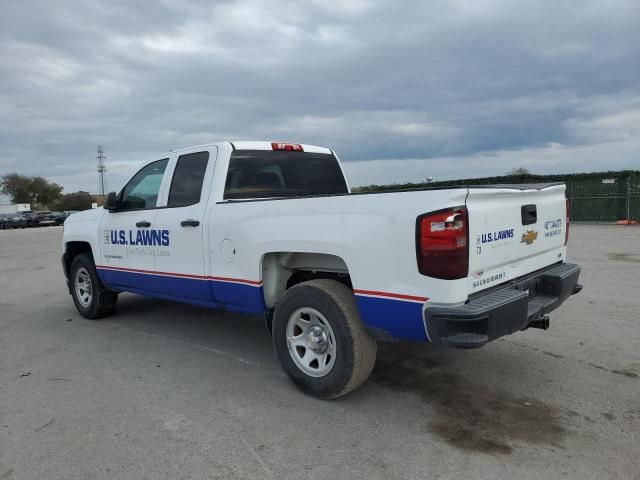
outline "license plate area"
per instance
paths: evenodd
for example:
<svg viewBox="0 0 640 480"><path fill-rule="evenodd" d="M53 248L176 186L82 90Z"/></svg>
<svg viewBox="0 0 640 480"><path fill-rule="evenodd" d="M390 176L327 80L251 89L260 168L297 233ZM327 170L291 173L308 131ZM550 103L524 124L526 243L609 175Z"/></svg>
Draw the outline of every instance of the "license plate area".
<svg viewBox="0 0 640 480"><path fill-rule="evenodd" d="M517 283L513 287L514 289L528 293L528 298L531 299L541 294L545 293L543 287L543 279L541 276L523 280Z"/></svg>

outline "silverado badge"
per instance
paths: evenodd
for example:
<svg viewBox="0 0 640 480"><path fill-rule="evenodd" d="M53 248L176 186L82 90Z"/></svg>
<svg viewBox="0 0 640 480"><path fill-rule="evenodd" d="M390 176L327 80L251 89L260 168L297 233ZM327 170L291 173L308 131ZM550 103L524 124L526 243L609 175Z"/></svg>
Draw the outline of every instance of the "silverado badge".
<svg viewBox="0 0 640 480"><path fill-rule="evenodd" d="M527 232L523 234L521 239L521 243L525 243L528 245L532 244L537 238L538 236L538 232L534 230L527 230Z"/></svg>

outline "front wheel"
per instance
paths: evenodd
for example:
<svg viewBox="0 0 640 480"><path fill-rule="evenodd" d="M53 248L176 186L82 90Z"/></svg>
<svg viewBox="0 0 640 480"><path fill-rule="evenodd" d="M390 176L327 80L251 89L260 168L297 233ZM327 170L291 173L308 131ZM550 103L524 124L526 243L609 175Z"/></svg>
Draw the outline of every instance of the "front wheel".
<svg viewBox="0 0 640 480"><path fill-rule="evenodd" d="M79 313L86 318L91 319L97 319L110 315L115 311L118 293L107 290L98 277L93 260L90 254L84 253L75 257L71 264L70 270L71 292L74 303Z"/></svg>
<svg viewBox="0 0 640 480"><path fill-rule="evenodd" d="M301 283L289 289L282 298L275 309L273 324L273 341L277 356L283 369L296 385L306 393L319 398L330 399L342 396L362 385L369 377L376 360L376 342L367 332L361 320L353 291L335 280L319 279Z"/></svg>

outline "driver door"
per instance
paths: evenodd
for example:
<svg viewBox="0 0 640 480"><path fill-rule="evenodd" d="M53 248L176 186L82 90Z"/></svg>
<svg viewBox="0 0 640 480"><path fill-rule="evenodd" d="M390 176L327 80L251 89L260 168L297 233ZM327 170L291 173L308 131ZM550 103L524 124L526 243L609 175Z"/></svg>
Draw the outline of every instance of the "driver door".
<svg viewBox="0 0 640 480"><path fill-rule="evenodd" d="M158 293L157 281L154 276L156 243L162 243L161 233L154 230L158 201L164 188L165 180L165 172L169 159L162 159L146 165L134 175L118 195L118 210L109 211L103 215L100 227L101 247L101 258L95 263L103 283L114 289L142 293Z"/></svg>

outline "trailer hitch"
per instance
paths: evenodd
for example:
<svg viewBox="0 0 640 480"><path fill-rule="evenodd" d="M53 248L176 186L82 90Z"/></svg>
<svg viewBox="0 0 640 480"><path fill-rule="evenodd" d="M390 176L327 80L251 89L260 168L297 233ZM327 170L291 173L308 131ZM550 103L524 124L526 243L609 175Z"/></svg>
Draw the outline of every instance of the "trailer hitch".
<svg viewBox="0 0 640 480"><path fill-rule="evenodd" d="M548 315L544 315L539 319L533 321L528 324L529 329L530 328L535 328L545 330L549 330L550 320Z"/></svg>

